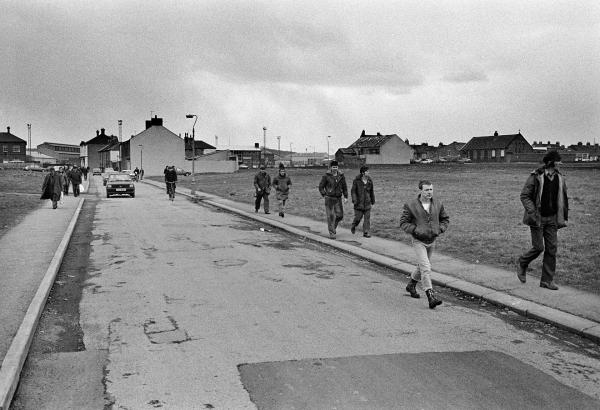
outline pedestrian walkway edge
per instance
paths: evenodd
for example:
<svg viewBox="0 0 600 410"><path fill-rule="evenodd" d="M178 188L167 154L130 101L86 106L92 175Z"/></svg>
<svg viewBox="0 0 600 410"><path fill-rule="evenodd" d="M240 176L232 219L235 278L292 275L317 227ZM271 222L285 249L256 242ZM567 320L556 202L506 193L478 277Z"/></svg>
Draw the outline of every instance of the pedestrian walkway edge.
<svg viewBox="0 0 600 410"><path fill-rule="evenodd" d="M21 371L28 354L40 317L51 289L53 285L72 235L82 207L84 202L83 197L79 203L63 237L45 274L36 293L33 298L22 322L7 352L0 368L0 410L8 410L19 381Z"/></svg>
<svg viewBox="0 0 600 410"><path fill-rule="evenodd" d="M600 344L600 323L547 306L480 285L472 283L438 272L432 271L431 279L434 284L459 291L495 305L506 308L523 316L551 324L594 341ZM200 202L227 210L233 213L247 217L325 245L333 247L365 259L378 265L392 269L408 276L414 269L414 265L345 243L334 240L296 228L281 222L267 218L218 202L219 196L205 194L197 191L189 193L180 191L176 193L195 200L199 199L197 194L205 195ZM156 187L163 188L157 181L143 181Z"/></svg>

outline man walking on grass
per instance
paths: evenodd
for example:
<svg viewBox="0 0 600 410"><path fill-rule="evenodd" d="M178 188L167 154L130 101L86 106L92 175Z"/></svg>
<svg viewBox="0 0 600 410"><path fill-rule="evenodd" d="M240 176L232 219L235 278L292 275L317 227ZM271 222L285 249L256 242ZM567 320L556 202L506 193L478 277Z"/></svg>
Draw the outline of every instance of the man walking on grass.
<svg viewBox="0 0 600 410"><path fill-rule="evenodd" d="M406 289L412 298L420 298L415 286L420 282L428 298L429 308L433 309L442 303L434 294L430 276L431 270L431 258L436 237L447 230L449 219L442 202L433 198L433 184L427 180L421 180L418 185L420 192L417 198L405 204L400 220L400 226L404 231L412 236L412 243L417 259L416 269L411 275L411 280Z"/></svg>
<svg viewBox="0 0 600 410"><path fill-rule="evenodd" d="M372 180L369 175L369 168L363 165L360 169L360 174L354 179L351 191L351 195L354 208L354 218L351 227L352 234L356 233L356 228L364 216L363 227L363 236L367 238L371 237L370 232L370 214L372 205L374 205L375 200Z"/></svg>
<svg viewBox="0 0 600 410"><path fill-rule="evenodd" d="M331 161L330 168L322 178L319 185L319 192L325 199L325 207L327 219L329 236L332 240L336 238L336 230L339 223L343 218L343 212L342 195L344 198L344 202L347 202L348 192L345 177L339 170L338 161Z"/></svg>
<svg viewBox="0 0 600 410"><path fill-rule="evenodd" d="M517 265L517 277L522 283L526 283L526 273L528 265L543 252L542 274L540 282L540 287L552 290L559 290L554 281L556 266L557 238L557 230L567 226L568 216L568 200L566 184L564 178L557 168L561 158L557 151L549 151L543 158L544 166L533 171L528 178L521 192L520 199L524 207L524 214L523 223L530 226L532 248L520 256Z"/></svg>

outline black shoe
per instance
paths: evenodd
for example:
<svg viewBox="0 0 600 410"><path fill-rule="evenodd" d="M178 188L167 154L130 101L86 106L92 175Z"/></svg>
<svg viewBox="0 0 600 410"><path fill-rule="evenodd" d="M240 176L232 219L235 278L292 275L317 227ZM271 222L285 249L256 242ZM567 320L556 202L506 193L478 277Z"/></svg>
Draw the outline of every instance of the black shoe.
<svg viewBox="0 0 600 410"><path fill-rule="evenodd" d="M517 264L517 276L521 283L526 283L526 268L522 267L519 262L519 264Z"/></svg>
<svg viewBox="0 0 600 410"><path fill-rule="evenodd" d="M369 238L372 236L368 233L369 232L363 234L363 236L367 238Z"/></svg>
<svg viewBox="0 0 600 410"><path fill-rule="evenodd" d="M442 303L442 301L436 298L432 289L430 289L426 291L427 299L428 297L429 307L431 309L435 309L435 307L441 305Z"/></svg>
<svg viewBox="0 0 600 410"><path fill-rule="evenodd" d="M284 213L282 211L281 215L282 219L284 217Z"/></svg>
<svg viewBox="0 0 600 410"><path fill-rule="evenodd" d="M542 282L544 281L540 282L540 287L545 288L551 290L556 290L560 289L555 285L553 281L547 282Z"/></svg>
<svg viewBox="0 0 600 410"><path fill-rule="evenodd" d="M280 212L277 214L281 217L283 217L283 213L281 212Z"/></svg>
<svg viewBox="0 0 600 410"><path fill-rule="evenodd" d="M265 214L270 214L270 212L269 211L265 211Z"/></svg>
<svg viewBox="0 0 600 410"><path fill-rule="evenodd" d="M355 234L356 230L356 227L353 225L352 224L350 231L351 229L351 233L354 234Z"/></svg>
<svg viewBox="0 0 600 410"><path fill-rule="evenodd" d="M417 292L416 290L416 286L417 282L412 280L411 281L406 287L406 291L409 292L410 296L413 298L420 298L420 296Z"/></svg>
<svg viewBox="0 0 600 410"><path fill-rule="evenodd" d="M258 209L255 209L255 213L258 213Z"/></svg>

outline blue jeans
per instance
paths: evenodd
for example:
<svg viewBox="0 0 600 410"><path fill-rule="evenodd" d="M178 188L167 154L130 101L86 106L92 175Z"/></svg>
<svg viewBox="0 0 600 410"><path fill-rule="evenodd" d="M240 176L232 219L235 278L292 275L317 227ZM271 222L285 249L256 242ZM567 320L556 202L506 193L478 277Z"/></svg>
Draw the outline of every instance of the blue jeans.
<svg viewBox="0 0 600 410"><path fill-rule="evenodd" d="M519 263L522 268L525 268L543 252L542 274L541 279L542 282L552 282L555 275L556 265L557 241L557 220L556 215L546 217L541 217L541 227L530 226L532 248L519 257Z"/></svg>
<svg viewBox="0 0 600 410"><path fill-rule="evenodd" d="M434 243L426 244L414 238L412 240L413 249L415 252L417 263L416 269L411 275L411 279L421 283L423 290L426 291L433 288L430 275L431 273L431 263L430 259L433 253Z"/></svg>
<svg viewBox="0 0 600 410"><path fill-rule="evenodd" d="M328 227L329 235L335 235L337 226L343 218L343 206L341 197L337 197L325 196L325 207Z"/></svg>
<svg viewBox="0 0 600 410"><path fill-rule="evenodd" d="M258 211L260 208L261 200L263 200L264 213L265 212L269 212L269 193L267 193L263 190L260 191L262 192L256 192L255 206L255 210Z"/></svg>

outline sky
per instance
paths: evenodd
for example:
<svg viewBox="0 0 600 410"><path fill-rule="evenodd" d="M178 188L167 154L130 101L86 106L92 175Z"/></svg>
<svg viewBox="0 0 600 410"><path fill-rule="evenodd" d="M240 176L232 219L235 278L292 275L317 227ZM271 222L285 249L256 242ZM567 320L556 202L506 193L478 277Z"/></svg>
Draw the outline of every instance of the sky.
<svg viewBox="0 0 600 410"><path fill-rule="evenodd" d="M102 127L108 134L119 135L118 120L122 120L123 141L142 131L151 115L163 118L165 127L177 134L191 133L194 120L186 119L186 114L196 114L195 139L222 146L263 144L280 150L333 152L354 142L364 129L367 134L396 134L412 143L445 144L484 135L522 133L528 141L558 141L566 145L580 142L600 142L600 1L552 1L421 0L417 1L342 0L206 1L202 0L142 1L124 0L66 1L1 0L0 7L0 127L27 141L27 123L31 124L32 146L48 141L75 144L92 139Z"/></svg>

